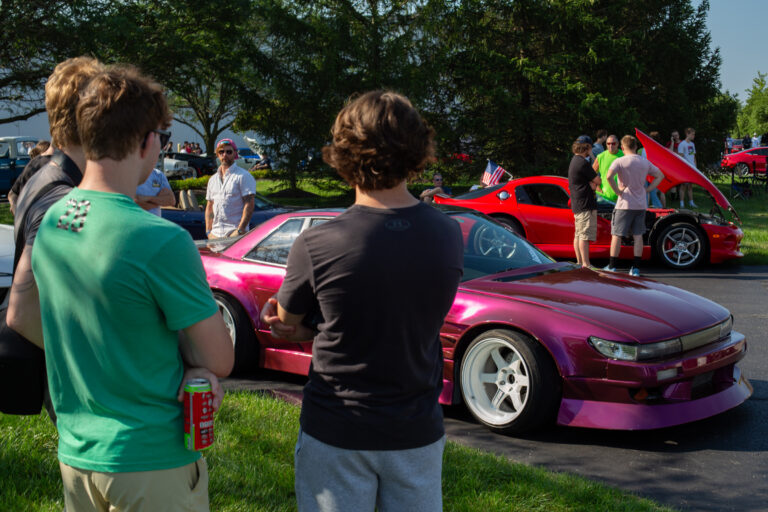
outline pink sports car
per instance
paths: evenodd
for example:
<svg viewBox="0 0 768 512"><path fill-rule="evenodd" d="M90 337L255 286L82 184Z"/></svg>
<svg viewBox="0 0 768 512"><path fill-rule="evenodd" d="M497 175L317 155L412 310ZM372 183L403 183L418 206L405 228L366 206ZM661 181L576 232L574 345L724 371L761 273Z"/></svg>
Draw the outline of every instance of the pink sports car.
<svg viewBox="0 0 768 512"><path fill-rule="evenodd" d="M501 224L474 210L441 206L461 227L465 240L464 277L441 331L444 360L442 404L464 403L478 421L501 433L522 433L548 423L607 429L652 429L689 422L715 415L743 403L753 392L737 365L748 348L744 335L732 330L732 317L727 309L692 293L643 278L579 268L570 263L557 262ZM235 344L237 370L264 368L306 375L310 366L312 342L293 343L273 338L259 319L261 306L277 291L283 279L288 252L299 233L340 214L340 209L290 212L270 219L233 242L199 242L206 275Z"/></svg>

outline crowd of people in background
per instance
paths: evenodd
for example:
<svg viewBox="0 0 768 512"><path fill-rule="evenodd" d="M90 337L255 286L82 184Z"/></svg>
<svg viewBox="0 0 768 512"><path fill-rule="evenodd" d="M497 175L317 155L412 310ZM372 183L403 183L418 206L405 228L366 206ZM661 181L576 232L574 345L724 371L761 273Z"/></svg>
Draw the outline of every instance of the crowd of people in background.
<svg viewBox="0 0 768 512"><path fill-rule="evenodd" d="M764 147L768 146L768 132L760 135L755 131L752 136L746 135L742 137L737 137L727 136L724 143L725 155L734 152L759 147Z"/></svg>
<svg viewBox="0 0 768 512"><path fill-rule="evenodd" d="M199 143L195 142L190 142L186 141L182 144L179 144L177 152L182 153L198 155L201 155L203 152L201 148Z"/></svg>

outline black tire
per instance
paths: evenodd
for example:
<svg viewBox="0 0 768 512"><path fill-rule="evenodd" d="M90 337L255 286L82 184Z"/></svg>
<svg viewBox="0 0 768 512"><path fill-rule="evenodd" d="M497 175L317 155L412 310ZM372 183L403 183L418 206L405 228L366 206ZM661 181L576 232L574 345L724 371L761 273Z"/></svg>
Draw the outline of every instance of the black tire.
<svg viewBox="0 0 768 512"><path fill-rule="evenodd" d="M232 373L233 375L257 369L258 363L258 347L253 327L242 306L232 297L219 292L214 292L214 298L217 304L232 338L235 355L235 361Z"/></svg>
<svg viewBox="0 0 768 512"><path fill-rule="evenodd" d="M736 165L735 170L736 175L740 177L748 177L752 174L749 167L746 163L742 162Z"/></svg>
<svg viewBox="0 0 768 512"><path fill-rule="evenodd" d="M656 239L655 248L657 256L664 265L676 269L687 269L694 268L703 261L708 251L706 236L699 227L689 222L675 222L663 228Z"/></svg>
<svg viewBox="0 0 768 512"><path fill-rule="evenodd" d="M561 396L561 379L547 351L531 338L514 331L499 329L485 332L471 342L461 360L459 381L463 399L471 414L481 423L493 431L504 434L519 434L528 432L554 421L560 404Z"/></svg>
<svg viewBox="0 0 768 512"><path fill-rule="evenodd" d="M526 238L524 230L521 225L516 219L505 216L493 216L493 219L502 224L506 226L517 235L522 238Z"/></svg>

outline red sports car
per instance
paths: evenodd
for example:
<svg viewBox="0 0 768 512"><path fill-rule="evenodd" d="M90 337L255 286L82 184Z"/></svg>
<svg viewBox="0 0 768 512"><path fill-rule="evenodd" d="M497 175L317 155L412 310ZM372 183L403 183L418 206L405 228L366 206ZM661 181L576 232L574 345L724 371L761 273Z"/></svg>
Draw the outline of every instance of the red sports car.
<svg viewBox="0 0 768 512"><path fill-rule="evenodd" d="M766 163L768 159L768 147L758 147L725 155L721 162L721 167L734 170L736 174L742 177L746 177L756 172L764 174L766 171Z"/></svg>
<svg viewBox="0 0 768 512"><path fill-rule="evenodd" d="M459 224L464 238L464 274L454 301L440 332L444 360L442 404L465 404L478 420L497 432L526 432L548 423L595 428L629 430L659 428L702 419L736 407L753 393L736 364L746 355L747 343L744 335L732 330L732 317L727 309L692 293L647 279L581 268L566 262L557 262L498 223L474 210L437 206ZM257 367L307 375L313 343L293 343L273 338L259 317L262 306L277 291L283 280L289 251L298 234L342 213L338 210L312 210L281 214L266 221L239 239L199 243L205 273L235 345L236 369Z"/></svg>
<svg viewBox="0 0 768 512"><path fill-rule="evenodd" d="M646 217L647 232L644 236L645 244L642 258L649 259L654 256L670 267L680 269L691 268L704 261L716 263L744 256L739 247L744 233L735 223L726 220L720 208L728 210L738 219L734 209L717 187L695 168L639 131L638 135L650 160L661 169L666 177L658 188L664 192L680 183L694 183L708 191L715 201L710 214L687 210L649 208ZM518 179L474 191L455 197L435 196L434 201L441 204L461 206L480 211L500 221L550 255L557 258L573 258L574 219L570 206L568 179L560 176L535 176ZM609 258L611 235L611 214L615 204L598 196L598 224L597 241L590 244L590 258ZM632 238L628 236L623 243L619 257L631 259L633 255Z"/></svg>

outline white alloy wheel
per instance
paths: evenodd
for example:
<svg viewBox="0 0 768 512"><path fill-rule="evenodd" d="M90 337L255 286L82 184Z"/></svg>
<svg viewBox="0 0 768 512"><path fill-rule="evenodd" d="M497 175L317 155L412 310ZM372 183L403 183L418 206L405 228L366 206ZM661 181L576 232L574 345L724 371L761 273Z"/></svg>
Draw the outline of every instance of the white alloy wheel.
<svg viewBox="0 0 768 512"><path fill-rule="evenodd" d="M530 371L524 359L515 347L503 338L489 337L472 346L470 350L465 354L462 368L461 383L467 405L476 417L485 423L496 426L504 426L516 419L525 408L529 397L530 382L529 377Z"/></svg>

